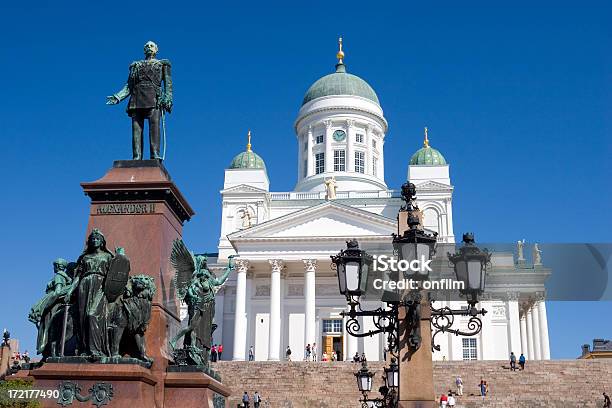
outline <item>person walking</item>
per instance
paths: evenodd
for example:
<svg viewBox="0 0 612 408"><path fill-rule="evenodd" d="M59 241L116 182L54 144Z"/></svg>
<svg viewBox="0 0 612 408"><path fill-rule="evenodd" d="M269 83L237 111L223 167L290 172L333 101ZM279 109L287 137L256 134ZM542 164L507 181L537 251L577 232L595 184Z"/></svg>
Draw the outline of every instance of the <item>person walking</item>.
<svg viewBox="0 0 612 408"><path fill-rule="evenodd" d="M259 408L260 406L261 401L261 397L258 393L257 391L256 391L253 396L253 400L254 408Z"/></svg>
<svg viewBox="0 0 612 408"><path fill-rule="evenodd" d="M310 344L307 344L305 348L305 352L304 357L305 361L310 361L311 352L311 348Z"/></svg>
<svg viewBox="0 0 612 408"><path fill-rule="evenodd" d="M212 348L211 346L211 360L212 362L216 362L217 360L217 349L216 344L213 344Z"/></svg>
<svg viewBox="0 0 612 408"><path fill-rule="evenodd" d="M519 364L521 368L521 370L524 370L525 366L526 359L523 353L522 352L519 358Z"/></svg>
<svg viewBox="0 0 612 408"><path fill-rule="evenodd" d="M223 345L221 344L219 344L217 348L218 360L220 360L222 359Z"/></svg>
<svg viewBox="0 0 612 408"><path fill-rule="evenodd" d="M486 380L485 382L482 378L481 381L479 385L479 389L483 402L487 393L487 389Z"/></svg>
<svg viewBox="0 0 612 408"><path fill-rule="evenodd" d="M446 408L448 404L448 397L444 394L442 394L439 401L440 405L440 408Z"/></svg>
<svg viewBox="0 0 612 408"><path fill-rule="evenodd" d="M455 408L456 404L456 400L452 393L449 393L448 400L448 407L451 408Z"/></svg>
<svg viewBox="0 0 612 408"><path fill-rule="evenodd" d="M249 355L248 357L249 361L254 361L254 346L251 345L249 349Z"/></svg>
<svg viewBox="0 0 612 408"><path fill-rule="evenodd" d="M311 349L312 353L312 359L313 361L317 361L317 347L316 342L314 343L313 344Z"/></svg>
<svg viewBox="0 0 612 408"><path fill-rule="evenodd" d="M457 388L457 394L460 396L464 395L463 394L463 382L461 377L459 376L457 376L455 381Z"/></svg>
<svg viewBox="0 0 612 408"><path fill-rule="evenodd" d="M242 397L243 408L249 408L250 400L248 393L245 391Z"/></svg>
<svg viewBox="0 0 612 408"><path fill-rule="evenodd" d="M603 408L610 408L612 405L610 397L605 393L607 392L603 392L604 402Z"/></svg>
<svg viewBox="0 0 612 408"><path fill-rule="evenodd" d="M291 361L291 356L292 352L291 351L290 346L287 346L286 351L286 359L287 361Z"/></svg>
<svg viewBox="0 0 612 408"><path fill-rule="evenodd" d="M510 354L510 367L511 371L516 371L516 357L514 353L512 351Z"/></svg>

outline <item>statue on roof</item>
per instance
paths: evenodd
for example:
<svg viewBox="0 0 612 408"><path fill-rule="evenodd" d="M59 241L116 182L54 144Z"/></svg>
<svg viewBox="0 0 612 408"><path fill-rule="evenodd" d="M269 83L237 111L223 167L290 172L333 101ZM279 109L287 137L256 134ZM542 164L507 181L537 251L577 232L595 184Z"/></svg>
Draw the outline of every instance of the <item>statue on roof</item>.
<svg viewBox="0 0 612 408"><path fill-rule="evenodd" d="M326 186L326 199L329 200L335 200L336 198L336 193L337 183L334 175L330 178L325 178L324 182Z"/></svg>
<svg viewBox="0 0 612 408"><path fill-rule="evenodd" d="M112 105L117 104L128 97L130 97L127 108L127 113L132 119L132 138L133 160L143 160L143 134L145 118L149 124L150 159L163 160L165 155L165 112L171 113L173 105L173 98L170 60L165 59L157 60L158 45L149 40L144 46L145 59L133 62L129 67L129 73L127 82L121 90L114 94L107 97L107 104ZM160 155L160 122L163 129L164 143L164 152Z"/></svg>

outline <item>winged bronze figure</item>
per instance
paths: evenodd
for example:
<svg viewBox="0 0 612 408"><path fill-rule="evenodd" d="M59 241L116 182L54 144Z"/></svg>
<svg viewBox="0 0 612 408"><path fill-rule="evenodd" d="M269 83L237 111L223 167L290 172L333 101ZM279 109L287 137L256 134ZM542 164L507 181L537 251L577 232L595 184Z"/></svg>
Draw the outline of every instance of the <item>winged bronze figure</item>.
<svg viewBox="0 0 612 408"><path fill-rule="evenodd" d="M173 352L175 363L207 367L211 348L214 316L215 310L215 295L218 290L225 282L234 268L233 257L229 257L228 266L219 278L209 270L207 264L207 256L203 254L195 254L188 250L182 239L176 239L173 244L170 261L175 271L175 283L178 299L186 302L188 309L188 325L177 333L170 342L170 347ZM176 349L176 343L183 337L183 349Z"/></svg>

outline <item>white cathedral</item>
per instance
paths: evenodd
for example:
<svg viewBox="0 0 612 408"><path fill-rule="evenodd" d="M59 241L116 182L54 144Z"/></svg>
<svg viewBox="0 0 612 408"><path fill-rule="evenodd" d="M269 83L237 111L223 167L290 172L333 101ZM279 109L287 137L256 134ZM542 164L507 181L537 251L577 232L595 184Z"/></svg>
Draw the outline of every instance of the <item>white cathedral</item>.
<svg viewBox="0 0 612 408"><path fill-rule="evenodd" d="M255 360L282 360L289 345L294 360L302 359L306 344L316 343L319 357L334 350L341 360L350 360L356 352L365 354L368 360L382 360L385 343L382 335L360 338L348 335L340 312L347 309L345 298L339 294L337 277L331 267L330 256L345 248L347 239L356 238L364 249L391 243L401 202L398 190L389 189L385 182L384 145L388 125L377 94L366 81L347 72L341 42L335 72L318 79L306 92L294 125L297 141L298 181L292 192L271 192L264 160L252 150L250 135L246 150L235 157L225 172L222 200L222 218L217 260L209 259L209 267L214 270L225 266L229 255L237 255L237 270L217 294L215 321L217 325L213 342L224 346L223 359L247 360L249 347L253 346ZM442 349L433 353L435 360L506 360L512 350L517 356L523 352L528 359L550 359L546 306L543 299L545 279L551 272L539 264L531 265L509 253L494 253L487 279L487 289L503 294L502 300L483 300L479 306L489 311L483 319L483 330L474 337L457 336L446 333L436 338ZM452 200L453 189L448 163L439 151L431 147L426 133L424 146L413 154L408 165L407 178L416 185L418 204L423 213L424 227L437 232L439 243L454 243ZM374 328L373 321L364 317L361 327L367 331ZM437 302L459 309L462 302ZM325 188L333 176L336 188ZM377 307L381 302L371 302L368 306Z"/></svg>

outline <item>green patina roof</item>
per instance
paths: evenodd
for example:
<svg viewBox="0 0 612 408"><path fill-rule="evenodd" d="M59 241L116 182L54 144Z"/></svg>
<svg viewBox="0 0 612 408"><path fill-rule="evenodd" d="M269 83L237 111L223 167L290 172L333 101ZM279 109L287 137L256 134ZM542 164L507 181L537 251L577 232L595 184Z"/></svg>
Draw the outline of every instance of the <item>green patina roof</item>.
<svg viewBox="0 0 612 408"><path fill-rule="evenodd" d="M229 167L231 169L265 169L265 163L261 157L251 150L247 150L235 156L232 161Z"/></svg>
<svg viewBox="0 0 612 408"><path fill-rule="evenodd" d="M342 63L336 64L336 72L325 76L316 81L308 90L304 97L302 105L320 97L335 95L350 95L359 96L370 100L379 105L379 100L373 88L365 81L359 77L346 72L346 66Z"/></svg>
<svg viewBox="0 0 612 408"><path fill-rule="evenodd" d="M415 153L413 155L410 160L410 165L446 165L447 163L443 155L437 150L431 147L427 146L420 149Z"/></svg>

